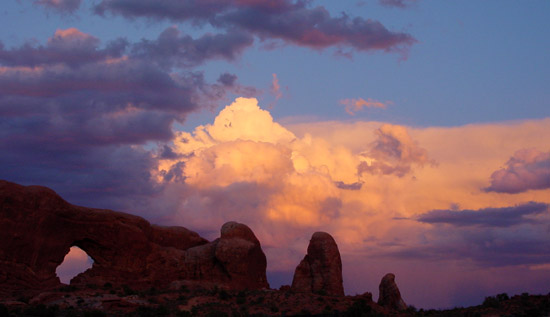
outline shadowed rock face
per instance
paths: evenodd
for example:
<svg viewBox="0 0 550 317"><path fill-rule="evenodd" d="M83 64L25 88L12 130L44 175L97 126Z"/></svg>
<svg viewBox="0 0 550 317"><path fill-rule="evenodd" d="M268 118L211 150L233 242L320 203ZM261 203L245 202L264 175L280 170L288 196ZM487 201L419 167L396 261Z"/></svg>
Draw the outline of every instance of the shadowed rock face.
<svg viewBox="0 0 550 317"><path fill-rule="evenodd" d="M107 282L116 285L127 285L134 288L157 287L167 287L172 281L183 280L214 283L220 287L232 289L256 289L269 287L266 277L266 259L259 242L251 230L246 225L233 222L225 224L222 228L220 238L210 243L196 233L182 227L164 227L152 225L143 218L119 212L74 206L65 201L52 190L38 186L23 186L0 180L0 293L11 294L48 289L59 286L60 282L55 272L56 268L62 263L71 246L77 246L86 252L94 261L93 267L70 280L72 285L91 284L102 285Z"/></svg>
<svg viewBox="0 0 550 317"><path fill-rule="evenodd" d="M407 306L401 297L400 292L395 282L395 274L389 273L383 277L379 286L379 295L378 304L385 307L401 311L407 309Z"/></svg>
<svg viewBox="0 0 550 317"><path fill-rule="evenodd" d="M307 254L296 268L291 288L293 291L302 292L324 293L328 295L340 296L344 295L342 275L342 264L340 254L336 242L330 234L323 232L315 232L311 239L307 250Z"/></svg>

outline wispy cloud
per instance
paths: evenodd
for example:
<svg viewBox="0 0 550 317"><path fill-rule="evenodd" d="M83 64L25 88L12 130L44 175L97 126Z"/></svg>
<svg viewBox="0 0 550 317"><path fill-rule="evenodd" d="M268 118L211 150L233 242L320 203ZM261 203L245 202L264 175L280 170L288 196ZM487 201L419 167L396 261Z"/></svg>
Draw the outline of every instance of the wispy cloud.
<svg viewBox="0 0 550 317"><path fill-rule="evenodd" d="M276 100L280 100L278 99L282 98L282 93L277 74L273 73L272 76L273 77L272 79L271 92L275 97Z"/></svg>
<svg viewBox="0 0 550 317"><path fill-rule="evenodd" d="M45 7L57 10L63 13L72 12L73 12L79 8L81 4L82 0L33 0L35 4L45 6Z"/></svg>
<svg viewBox="0 0 550 317"><path fill-rule="evenodd" d="M531 202L511 207L491 208L485 208L477 210L433 210L416 217L419 222L435 224L447 224L455 226L469 226L476 225L488 227L507 227L524 223L531 223L535 221L527 216L540 214L548 211L550 205L545 203Z"/></svg>
<svg viewBox="0 0 550 317"><path fill-rule="evenodd" d="M366 101L362 98L358 98L356 99L343 99L338 102L342 105L345 106L345 110L349 115L353 115L364 108L379 108L384 109L393 102L389 101L383 102L379 101L369 98Z"/></svg>
<svg viewBox="0 0 550 317"><path fill-rule="evenodd" d="M384 6L389 7L405 8L410 6L416 2L418 0L379 0L379 3Z"/></svg>

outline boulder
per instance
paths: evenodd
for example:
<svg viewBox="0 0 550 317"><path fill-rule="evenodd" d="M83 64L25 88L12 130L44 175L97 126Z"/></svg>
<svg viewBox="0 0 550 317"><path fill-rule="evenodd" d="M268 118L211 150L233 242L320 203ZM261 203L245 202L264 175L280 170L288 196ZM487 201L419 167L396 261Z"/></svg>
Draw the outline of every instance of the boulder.
<svg viewBox="0 0 550 317"><path fill-rule="evenodd" d="M258 240L246 225L230 222L222 227L221 238L210 242L184 227L164 227L153 225L141 217L109 210L87 208L71 205L50 189L38 186L24 186L0 180L0 296L26 294L55 288L61 285L55 272L72 246L77 246L86 252L94 261L93 267L71 279L71 285L103 285L108 282L114 285L126 285L136 289L153 287L158 288L168 287L172 282L186 280L200 284L205 282L229 289L258 289L268 287L266 276L266 259Z"/></svg>
<svg viewBox="0 0 550 317"><path fill-rule="evenodd" d="M299 292L316 293L337 296L344 296L342 273L342 264L340 254L336 242L330 234L323 232L315 232L312 237L309 244L306 255L296 268L291 288L294 291Z"/></svg>
<svg viewBox="0 0 550 317"><path fill-rule="evenodd" d="M395 274L389 273L383 277L379 286L379 295L378 304L384 307L400 311L406 310L407 306L401 297L400 292L395 282Z"/></svg>

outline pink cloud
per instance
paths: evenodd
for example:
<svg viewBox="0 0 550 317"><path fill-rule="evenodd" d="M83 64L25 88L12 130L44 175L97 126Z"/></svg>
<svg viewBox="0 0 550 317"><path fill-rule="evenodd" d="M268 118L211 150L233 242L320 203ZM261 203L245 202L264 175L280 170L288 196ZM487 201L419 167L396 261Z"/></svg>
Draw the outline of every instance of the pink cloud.
<svg viewBox="0 0 550 317"><path fill-rule="evenodd" d="M491 185L485 189L485 191L492 192L508 193L512 194L519 193L529 190L538 190L550 188L550 152L542 152L533 148L528 149L523 149L516 151L512 157L507 161L505 167L492 173L491 178Z"/></svg>
<svg viewBox="0 0 550 317"><path fill-rule="evenodd" d="M338 102L342 105L345 106L345 110L348 114L353 115L364 108L379 108L384 109L393 102L389 101L383 102L379 101L369 98L366 101L362 98L358 98L356 99L343 99Z"/></svg>
<svg viewBox="0 0 550 317"><path fill-rule="evenodd" d="M278 100L282 97L282 93L277 74L273 73L272 75L273 79L272 78L271 92L275 97L276 100Z"/></svg>
<svg viewBox="0 0 550 317"><path fill-rule="evenodd" d="M409 173L411 169L412 163L422 167L426 164L435 164L435 161L429 158L427 150L419 146L417 142L410 136L406 128L398 125L385 124L375 131L377 138L370 150L364 154L369 159L360 163L358 167L358 174L362 175L363 173L389 175L394 174L401 177Z"/></svg>

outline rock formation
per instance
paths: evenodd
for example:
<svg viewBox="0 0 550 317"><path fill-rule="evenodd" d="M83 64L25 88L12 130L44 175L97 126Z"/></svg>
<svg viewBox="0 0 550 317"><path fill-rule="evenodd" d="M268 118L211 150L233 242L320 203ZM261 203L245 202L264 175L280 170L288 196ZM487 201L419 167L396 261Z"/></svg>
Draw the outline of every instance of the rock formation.
<svg viewBox="0 0 550 317"><path fill-rule="evenodd" d="M379 295L378 304L387 308L402 311L408 308L401 296L400 292L395 282L395 274L389 273L383 277L379 286Z"/></svg>
<svg viewBox="0 0 550 317"><path fill-rule="evenodd" d="M312 237L309 244L306 255L296 268L291 288L295 292L310 292L338 296L344 296L342 273L342 264L339 251L336 242L330 234L323 232L315 232Z"/></svg>
<svg viewBox="0 0 550 317"><path fill-rule="evenodd" d="M0 180L0 293L15 294L32 291L39 291L60 286L55 270L63 261L71 246L77 246L86 252L94 261L93 267L71 279L71 285L93 284L102 285L108 282L114 285L127 285L133 288L166 287L175 281L190 281L198 283L210 283L227 289L257 289L269 287L266 277L266 259L259 242L252 231L244 224L230 222L221 227L221 237L212 242L208 242L196 233L181 227L164 227L152 225L143 218L115 211L86 208L69 204L49 188L37 186L23 186Z"/></svg>

